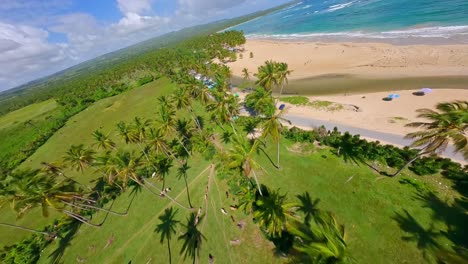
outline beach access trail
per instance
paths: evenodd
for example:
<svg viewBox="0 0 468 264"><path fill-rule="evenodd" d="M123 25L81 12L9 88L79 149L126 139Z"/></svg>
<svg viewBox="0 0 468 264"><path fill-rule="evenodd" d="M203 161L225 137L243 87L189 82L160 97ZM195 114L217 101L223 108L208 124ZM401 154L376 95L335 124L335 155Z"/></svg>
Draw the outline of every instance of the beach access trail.
<svg viewBox="0 0 468 264"><path fill-rule="evenodd" d="M291 121L292 125L305 129L311 129L319 127L323 125L327 130L333 130L335 126L341 133L348 132L353 135L359 135L364 138L371 140L377 140L383 143L400 146L410 146L412 142L412 139L407 139L402 135L387 133L360 128L350 126L328 121L320 120L309 117L301 116L290 114L285 114L284 118ZM463 157L460 153L454 153L454 147L450 144L445 151L440 155L460 162L463 164L467 164Z"/></svg>

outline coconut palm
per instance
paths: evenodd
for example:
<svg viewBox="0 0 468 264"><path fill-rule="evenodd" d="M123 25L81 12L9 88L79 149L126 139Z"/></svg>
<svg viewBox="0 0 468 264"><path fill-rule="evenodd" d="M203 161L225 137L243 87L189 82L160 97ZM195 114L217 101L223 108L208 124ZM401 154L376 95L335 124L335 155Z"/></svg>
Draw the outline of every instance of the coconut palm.
<svg viewBox="0 0 468 264"><path fill-rule="evenodd" d="M109 150L110 149L115 149L116 144L106 135L99 130L95 130L92 135L94 138L96 142L95 145L99 149Z"/></svg>
<svg viewBox="0 0 468 264"><path fill-rule="evenodd" d="M292 208L296 206L295 204L287 204L286 202L287 200L286 195L281 195L278 191L270 190L264 185L261 186L263 194L256 197L256 201L253 205L253 210L255 219L261 228L265 230L269 236L273 238L280 237L286 228L287 217L293 215Z"/></svg>
<svg viewBox="0 0 468 264"><path fill-rule="evenodd" d="M287 224L288 232L289 232L297 237L294 241L293 248L297 252L292 259L292 263L348 263L353 261L347 254L347 246L345 240L345 233L344 226L338 224L335 218L329 212L321 212L314 217L311 226L297 221L291 221Z"/></svg>
<svg viewBox="0 0 468 264"><path fill-rule="evenodd" d="M160 157L156 157L156 161L154 163L158 176L162 179L163 183L162 185L162 189L165 190L165 186L166 178L169 173L170 169L172 166L172 159L170 159L164 156L158 156Z"/></svg>
<svg viewBox="0 0 468 264"><path fill-rule="evenodd" d="M206 239L201 232L197 229L197 224L201 222L203 216L198 217L195 213L191 213L187 220L187 224L183 226L184 230L183 235L179 236L178 240L182 240L183 242L182 248L180 254L184 254L184 261L189 255L193 260L194 264L199 256L199 255L203 240Z"/></svg>
<svg viewBox="0 0 468 264"><path fill-rule="evenodd" d="M79 171L83 172L84 168L85 168L92 164L94 160L93 156L95 153L93 150L85 148L83 144L79 144L81 145L72 145L66 153L66 155L64 158L64 162L77 171Z"/></svg>
<svg viewBox="0 0 468 264"><path fill-rule="evenodd" d="M147 141L146 141L149 147L154 150L156 154L163 154L167 156L167 157L171 157L175 160L177 160L169 146L161 129L155 129L151 128L148 133L147 137Z"/></svg>
<svg viewBox="0 0 468 264"><path fill-rule="evenodd" d="M258 80L254 83L261 86L270 91L271 91L274 85L278 85L278 80L276 62L270 60L265 62L265 64L258 67L258 73L253 75L258 78L256 79Z"/></svg>
<svg viewBox="0 0 468 264"><path fill-rule="evenodd" d="M244 80L245 81L250 80L250 74L247 68L243 68L242 71L242 76Z"/></svg>
<svg viewBox="0 0 468 264"><path fill-rule="evenodd" d="M126 123L122 121L117 124L117 126L119 135L123 138L126 144L127 144L136 142L138 139L138 134L131 126L126 124Z"/></svg>
<svg viewBox="0 0 468 264"><path fill-rule="evenodd" d="M57 177L57 176L65 178L81 186L86 188L91 191L93 189L92 188L81 183L65 175L64 171L63 173L63 168L59 165L55 163L44 162L40 162L42 166L41 171L48 175L55 177Z"/></svg>
<svg viewBox="0 0 468 264"><path fill-rule="evenodd" d="M412 144L413 147L422 147L417 155L391 176L397 176L404 168L423 155L441 152L445 150L449 143L453 143L455 147L455 151L462 153L465 159L468 159L468 138L467 134L468 128L468 101L454 101L456 102L444 103L439 103L436 107L437 111L429 109L420 109L416 111L419 113L418 117L428 120L428 122L413 122L406 125L410 127L422 128L423 130L407 134L406 137L414 140Z"/></svg>
<svg viewBox="0 0 468 264"><path fill-rule="evenodd" d="M191 203L189 191L187 180L187 172L190 168L188 165L187 161L186 161L178 168L177 175L178 179L183 178L185 183L185 187L187 195L188 201L190 207L193 208L192 204Z"/></svg>
<svg viewBox="0 0 468 264"><path fill-rule="evenodd" d="M260 194L262 195L262 191L256 175L256 170L261 168L260 164L254 159L256 153L259 145L259 140L249 141L243 136L235 136L233 142L233 147L228 150L228 158L227 166L232 169L238 169L241 174L242 174L250 180L250 174L252 173L253 175ZM255 185L252 183L253 187Z"/></svg>
<svg viewBox="0 0 468 264"><path fill-rule="evenodd" d="M287 122L290 124L292 123L288 120L283 118L282 116L284 112L284 109L269 117L264 118L262 123L262 127L263 131L262 134L262 138L266 138L269 134L270 135L275 143L277 143L277 162L276 166L279 170L280 166L280 143L281 131L283 127L282 122Z"/></svg>
<svg viewBox="0 0 468 264"><path fill-rule="evenodd" d="M284 85L288 83L288 75L290 75L292 71L288 69L288 64L283 62L281 62L276 64L277 72L277 83L282 86L281 87L278 99L279 100L281 96L283 91Z"/></svg>
<svg viewBox="0 0 468 264"><path fill-rule="evenodd" d="M93 209L111 212L111 211L93 206L89 203L94 203L96 202L83 196L76 190L73 182L67 179L60 181L54 178L38 172L40 170L26 170L17 172L23 175L19 177L12 177L9 183L9 194L3 196L3 202L8 202L19 218L34 208L41 207L43 217L48 217L51 208L67 215L85 224L96 227L101 225L91 224L89 219L79 214L86 209Z"/></svg>
<svg viewBox="0 0 468 264"><path fill-rule="evenodd" d="M160 234L160 241L161 245L166 239L167 243L168 250L169 256L169 263L172 263L172 256L171 252L170 241L173 235L176 234L176 226L180 223L175 218L177 211L176 209L175 212L171 206L170 208L166 208L163 215L159 216L158 219L160 220L160 224L157 225L155 231L156 232Z"/></svg>
<svg viewBox="0 0 468 264"><path fill-rule="evenodd" d="M259 115L272 116L276 110L271 90L267 90L262 87L257 87L255 91L248 94L245 98L245 106L255 111L255 113Z"/></svg>

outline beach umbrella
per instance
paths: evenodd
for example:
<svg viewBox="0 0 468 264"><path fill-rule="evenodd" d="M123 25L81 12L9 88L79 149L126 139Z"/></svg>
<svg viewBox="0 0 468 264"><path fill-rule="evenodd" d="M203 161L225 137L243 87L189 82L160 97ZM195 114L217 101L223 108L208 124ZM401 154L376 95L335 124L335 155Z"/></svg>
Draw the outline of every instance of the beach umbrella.
<svg viewBox="0 0 468 264"><path fill-rule="evenodd" d="M426 93L424 94L432 92L432 89L430 88L423 88L419 91L424 93Z"/></svg>
<svg viewBox="0 0 468 264"><path fill-rule="evenodd" d="M395 99L400 98L400 95L398 94L390 94L389 93L388 98Z"/></svg>

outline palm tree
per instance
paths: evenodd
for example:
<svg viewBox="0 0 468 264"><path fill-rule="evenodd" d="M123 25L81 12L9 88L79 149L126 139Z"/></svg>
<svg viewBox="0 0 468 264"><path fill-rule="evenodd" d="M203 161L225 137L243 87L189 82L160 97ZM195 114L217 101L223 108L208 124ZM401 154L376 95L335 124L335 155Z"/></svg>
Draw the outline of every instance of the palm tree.
<svg viewBox="0 0 468 264"><path fill-rule="evenodd" d="M42 214L45 218L49 216L49 209L52 208L87 225L98 227L102 224L91 224L89 219L79 214L84 210L91 209L99 210L118 215L123 215L127 214L116 213L102 208L96 207L90 204L97 202L83 196L76 190L73 182L67 179L59 181L55 178L39 173L39 170L27 170L16 172L23 174L19 177L12 177L9 183L7 195L3 195L3 202L9 202L12 208L17 214L18 217L22 217L27 212L34 208L40 207L42 210Z"/></svg>
<svg viewBox="0 0 468 264"><path fill-rule="evenodd" d="M96 145L98 149L103 148L101 149L107 150L111 149L115 149L116 144L108 137L109 136L104 134L99 130L95 130L92 135L96 141L95 145Z"/></svg>
<svg viewBox="0 0 468 264"><path fill-rule="evenodd" d="M256 197L256 201L253 205L254 216L260 227L264 228L270 237L274 238L281 237L282 233L286 228L287 217L293 215L291 209L297 205L293 204L287 204L286 201L287 200L286 195L281 195L279 191L275 191L269 190L264 184L260 187L263 191L263 195Z"/></svg>
<svg viewBox="0 0 468 264"><path fill-rule="evenodd" d="M172 166L172 159L167 158L167 157L160 156L156 158L155 165L156 170L160 178L161 178L163 182L162 186L162 190L165 190L165 186L166 178L169 173L170 169Z"/></svg>
<svg viewBox="0 0 468 264"><path fill-rule="evenodd" d="M268 90L272 90L273 86L274 85L278 85L278 81L277 72L276 62L269 60L271 61L266 61L265 64L258 67L258 73L253 75L257 77L258 80L254 83L261 86Z"/></svg>
<svg viewBox="0 0 468 264"><path fill-rule="evenodd" d="M404 166L391 176L392 177L397 176L404 168L423 155L444 151L450 142L454 144L456 152L459 152L463 154L465 159L468 159L468 139L467 135L468 127L468 101L454 101L456 102L444 103L439 103L436 107L437 111L429 109L420 109L416 111L419 113L418 117L428 120L428 122L415 122L407 124L407 126L412 127L423 128L423 130L407 134L406 137L414 140L412 146L415 147L423 147L415 157L407 162Z"/></svg>
<svg viewBox="0 0 468 264"><path fill-rule="evenodd" d="M280 98L282 94L285 82L287 85L288 81L288 75L290 75L292 71L290 70L288 70L288 64L283 62L276 64L277 70L277 83L281 85L280 93L279 94L277 102Z"/></svg>
<svg viewBox="0 0 468 264"><path fill-rule="evenodd" d="M186 161L178 168L177 177L178 175L178 179L183 178L184 178L185 184L186 187L185 187L187 195L188 201L190 207L193 208L192 204L191 203L189 191L187 180L187 172L190 168L188 165L187 161Z"/></svg>
<svg viewBox="0 0 468 264"><path fill-rule="evenodd" d="M184 253L184 261L188 255L190 257L193 259L193 263L196 263L196 260L199 256L200 250L202 245L203 239L207 239L203 235L197 228L197 224L201 222L203 216L198 217L195 213L191 213L187 220L187 224L182 226L185 228L183 235L179 236L178 240L182 240L183 242L182 248L180 254Z"/></svg>
<svg viewBox="0 0 468 264"><path fill-rule="evenodd" d="M255 161L254 156L256 154L258 147L259 143L258 139L252 142L248 141L245 137L239 136L235 136L233 142L233 147L228 150L228 162L227 166L232 169L238 169L240 173L249 179L250 173L254 174L254 178L259 191L260 195L262 195L262 191L259 184L256 174L255 170L262 167ZM253 186L255 185L251 182Z"/></svg>
<svg viewBox="0 0 468 264"><path fill-rule="evenodd" d="M242 71L242 76L244 80L245 81L250 80L250 76L249 72L247 68L243 68Z"/></svg>
<svg viewBox="0 0 468 264"><path fill-rule="evenodd" d="M290 124L292 123L288 120L284 119L282 116L284 112L284 110L282 110L269 117L265 118L262 124L263 131L262 134L262 138L266 138L269 134L270 135L275 143L277 143L277 162L276 166L279 170L280 166L280 143L281 131L283 127L281 121L287 122Z"/></svg>
<svg viewBox="0 0 468 264"><path fill-rule="evenodd" d="M72 145L66 153L66 155L64 158L65 163L66 163L77 171L79 171L83 172L84 168L85 168L93 163L94 159L93 155L96 153L92 150L85 148L83 144L79 144L81 145Z"/></svg>
<svg viewBox="0 0 468 264"><path fill-rule="evenodd" d="M294 241L293 247L297 253L292 259L294 263L347 263L353 261L348 256L346 251L347 247L345 240L345 233L344 226L338 224L335 218L329 212L321 212L315 216L311 226L297 221L290 221L287 225L288 232L297 237Z"/></svg>
<svg viewBox="0 0 468 264"><path fill-rule="evenodd" d="M124 140L126 144L136 142L138 139L138 135L135 130L133 130L131 126L126 124L126 123L122 121L117 124L117 126L119 134Z"/></svg>
<svg viewBox="0 0 468 264"><path fill-rule="evenodd" d="M257 87L254 92L248 94L245 98L245 106L254 110L256 114L262 115L271 116L274 114L276 109L275 106L271 90L266 90L266 89L262 87Z"/></svg>
<svg viewBox="0 0 468 264"><path fill-rule="evenodd" d="M172 263L172 256L171 252L170 241L172 237L176 232L176 227L179 223L179 221L175 220L175 216L177 212L177 210L174 211L172 207L165 209L164 214L158 217L161 223L156 226L155 232L159 233L160 235L160 241L161 245L166 239L167 243L168 250L169 256L169 263Z"/></svg>

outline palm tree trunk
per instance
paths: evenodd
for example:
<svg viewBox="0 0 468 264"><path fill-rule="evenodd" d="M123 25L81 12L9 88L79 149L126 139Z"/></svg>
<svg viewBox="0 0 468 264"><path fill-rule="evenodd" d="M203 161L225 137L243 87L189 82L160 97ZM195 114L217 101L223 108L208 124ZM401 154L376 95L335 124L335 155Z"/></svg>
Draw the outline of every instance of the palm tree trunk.
<svg viewBox="0 0 468 264"><path fill-rule="evenodd" d="M45 235L54 235L53 233L41 231L33 229L32 229L25 227L14 225L6 223L0 223L0 226L4 226L13 228L23 230L29 232L37 233Z"/></svg>
<svg viewBox="0 0 468 264"><path fill-rule="evenodd" d="M280 169L280 141L278 138L277 147L277 169Z"/></svg>
<svg viewBox="0 0 468 264"><path fill-rule="evenodd" d="M232 128L235 135L237 136L237 134L236 130L233 125L231 120L230 122L229 122Z"/></svg>
<svg viewBox="0 0 468 264"><path fill-rule="evenodd" d="M139 142L137 142L137 144L139 147L141 151L144 155L149 164L152 166L155 171L157 171L157 169L154 165L150 160L148 156L147 155L146 151L144 150Z"/></svg>
<svg viewBox="0 0 468 264"><path fill-rule="evenodd" d="M258 180L254 169L252 169L252 171L254 175L255 180L257 185L258 191L259 189L259 193L262 197L263 195L261 189L261 187Z"/></svg>
<svg viewBox="0 0 468 264"><path fill-rule="evenodd" d="M404 166L402 166L399 170L394 173L395 174L390 175L390 177L394 177L396 176L405 168L417 159L421 157L422 155L430 153L431 152L425 151L427 152L422 152L418 154L413 158L404 164Z"/></svg>
<svg viewBox="0 0 468 264"><path fill-rule="evenodd" d="M184 177L184 178L186 189L188 200L189 205L192 209L193 207L191 203L189 192L188 184L187 182L187 178L185 174Z"/></svg>
<svg viewBox="0 0 468 264"><path fill-rule="evenodd" d="M166 194L165 197L166 197L179 206L184 209L188 210L192 212L193 210L193 208L188 208L185 206L184 206L178 202L173 198L170 196ZM161 192L161 190L149 182L148 180L144 179L143 179L145 183L146 183L157 190ZM160 195L155 193L145 185L141 185L153 194L158 196Z"/></svg>
<svg viewBox="0 0 468 264"><path fill-rule="evenodd" d="M92 227L100 227L103 225L101 224L93 224L89 223L90 219L88 219L78 214L76 214L70 211L65 210L61 211L66 215L75 219L82 223Z"/></svg>
<svg viewBox="0 0 468 264"><path fill-rule="evenodd" d="M284 86L284 84L282 84L281 87L279 95L277 99L276 98L275 106L277 106L277 105L280 100L280 98L282 94Z"/></svg>
<svg viewBox="0 0 468 264"><path fill-rule="evenodd" d="M120 213L102 208L97 207L85 204L74 204L63 201L62 201L63 203L68 205L72 207L74 207L80 209L94 209L99 211L103 211L114 215L121 216L126 216L128 212Z"/></svg>

